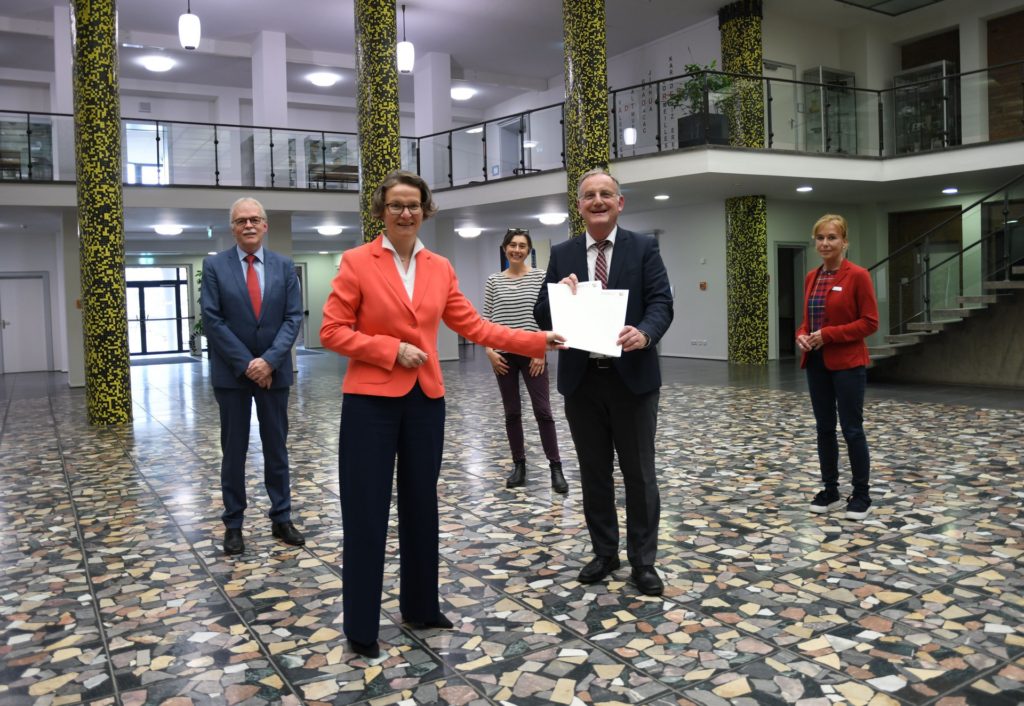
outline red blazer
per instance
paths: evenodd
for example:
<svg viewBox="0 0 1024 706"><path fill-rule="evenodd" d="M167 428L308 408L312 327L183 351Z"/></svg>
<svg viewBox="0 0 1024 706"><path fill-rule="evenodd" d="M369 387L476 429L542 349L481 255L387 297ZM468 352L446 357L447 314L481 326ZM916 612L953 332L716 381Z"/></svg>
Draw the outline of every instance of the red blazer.
<svg viewBox="0 0 1024 706"><path fill-rule="evenodd" d="M320 338L324 346L350 359L342 387L342 392L399 398L409 392L417 381L429 398L441 398L445 392L437 351L437 336L441 320L466 339L483 345L535 358L543 357L546 350L546 333L512 329L483 320L460 290L453 267L446 258L424 249L417 252L415 283L411 302L397 270L392 252L382 247L383 237L344 253L324 309ZM396 362L399 345L403 340L414 345L427 353L428 361L418 368L405 368Z"/></svg>
<svg viewBox="0 0 1024 706"><path fill-rule="evenodd" d="M844 259L837 272L831 289L827 292L821 333L823 342L822 351L825 367L830 370L842 370L867 365L870 359L864 339L878 329L878 309L870 275L867 270ZM820 267L806 274L804 298L804 319L796 335L809 335L808 301ZM803 353L801 367L805 367L807 353Z"/></svg>

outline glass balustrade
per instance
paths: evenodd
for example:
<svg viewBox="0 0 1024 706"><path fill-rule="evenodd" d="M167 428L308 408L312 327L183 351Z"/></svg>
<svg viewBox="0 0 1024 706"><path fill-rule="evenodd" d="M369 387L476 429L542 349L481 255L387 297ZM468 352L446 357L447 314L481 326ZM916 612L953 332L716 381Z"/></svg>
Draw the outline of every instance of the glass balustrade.
<svg viewBox="0 0 1024 706"><path fill-rule="evenodd" d="M698 146L764 142L761 149L792 152L892 157L950 147L1020 139L1024 133L1024 61L971 72L950 75L947 65L927 67L897 76L892 86L882 90L855 88L851 73L817 68L818 81L802 81L705 71L614 90L608 96L611 159L635 157ZM359 147L357 134L136 119L122 120L124 183L130 185L179 185L356 191L359 187ZM417 138L400 137L400 167L421 174L434 189L452 188L564 169L564 106L558 104ZM72 116L0 110L0 181L74 181L74 133ZM739 106L761 99L764 125L749 125L750 114Z"/></svg>

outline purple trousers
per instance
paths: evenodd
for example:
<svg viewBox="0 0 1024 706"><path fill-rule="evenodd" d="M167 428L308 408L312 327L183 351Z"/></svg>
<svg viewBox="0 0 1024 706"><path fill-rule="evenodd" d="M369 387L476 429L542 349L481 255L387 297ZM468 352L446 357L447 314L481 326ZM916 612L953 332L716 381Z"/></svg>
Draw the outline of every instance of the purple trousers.
<svg viewBox="0 0 1024 706"><path fill-rule="evenodd" d="M531 376L529 372L530 358L506 352L501 353L510 368L506 374L496 376L504 407L506 431L513 461L525 461L525 449L522 419L522 407L519 383L520 374L523 379L530 397L545 455L550 462L560 462L556 430L549 399L549 381L548 366L539 376Z"/></svg>

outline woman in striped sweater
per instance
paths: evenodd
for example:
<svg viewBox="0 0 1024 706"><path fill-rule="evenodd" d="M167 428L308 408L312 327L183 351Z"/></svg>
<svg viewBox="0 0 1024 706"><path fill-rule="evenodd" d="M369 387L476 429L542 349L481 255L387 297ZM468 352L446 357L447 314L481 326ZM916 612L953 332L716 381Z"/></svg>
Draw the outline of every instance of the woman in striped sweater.
<svg viewBox="0 0 1024 706"><path fill-rule="evenodd" d="M563 473L549 397L549 376L545 358L531 358L486 347L486 353L495 373L504 408L506 430L514 466L506 481L506 488L524 486L526 479L526 465L519 378L521 373L530 397L544 452L550 466L552 489L557 493L566 493L568 489ZM528 264L533 242L525 229L508 229L501 247L510 265L502 272L490 275L486 282L482 316L492 322L529 331L539 331L532 310L545 280L545 270L533 268Z"/></svg>

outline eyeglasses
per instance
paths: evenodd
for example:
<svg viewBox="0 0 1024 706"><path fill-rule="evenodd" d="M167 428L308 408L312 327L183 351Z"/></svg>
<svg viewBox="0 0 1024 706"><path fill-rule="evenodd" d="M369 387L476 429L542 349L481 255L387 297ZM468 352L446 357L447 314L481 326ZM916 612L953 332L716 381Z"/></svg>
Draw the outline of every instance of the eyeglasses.
<svg viewBox="0 0 1024 706"><path fill-rule="evenodd" d="M618 198L619 194L611 191L589 192L582 193L581 200L585 202L591 202L599 198L603 201Z"/></svg>
<svg viewBox="0 0 1024 706"><path fill-rule="evenodd" d="M244 217L237 218L231 221L232 225L236 227L243 227L248 223L252 222L252 225L258 226L264 223L266 219L260 216L255 216L251 217Z"/></svg>
<svg viewBox="0 0 1024 706"><path fill-rule="evenodd" d="M411 215L415 215L421 212L422 208L422 204L418 203L409 204L393 203L387 203L386 207L389 213L393 215L400 215L407 209Z"/></svg>

